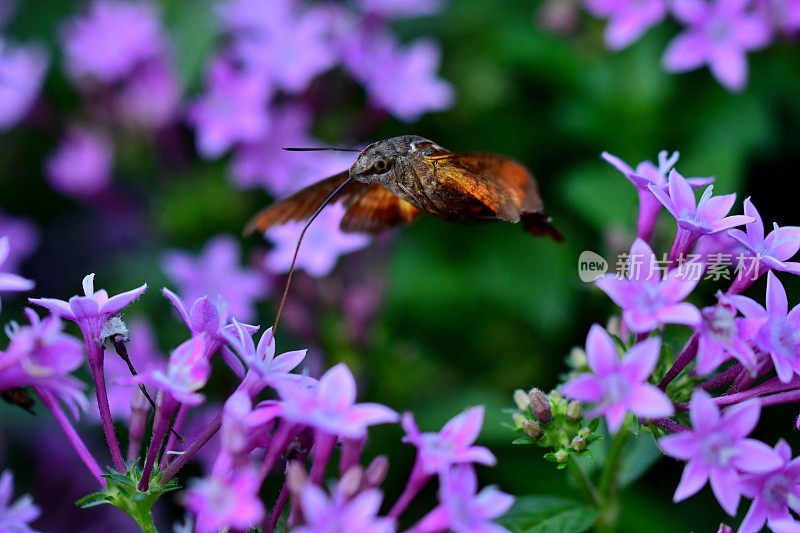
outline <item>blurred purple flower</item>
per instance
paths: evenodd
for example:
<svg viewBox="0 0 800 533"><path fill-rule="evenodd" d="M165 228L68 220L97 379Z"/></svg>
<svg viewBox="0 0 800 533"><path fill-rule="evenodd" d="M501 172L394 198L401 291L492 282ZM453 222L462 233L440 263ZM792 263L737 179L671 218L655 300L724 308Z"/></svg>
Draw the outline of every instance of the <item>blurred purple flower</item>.
<svg viewBox="0 0 800 533"><path fill-rule="evenodd" d="M5 261L0 261L0 272L18 272L21 263L27 259L36 249L39 245L40 236L37 226L32 222L25 218L17 217L8 215L0 211L0 237L8 237L8 249Z"/></svg>
<svg viewBox="0 0 800 533"><path fill-rule="evenodd" d="M605 415L609 430L613 435L618 431L629 411L642 418L659 418L672 416L674 410L670 401L663 391L647 382L651 375L658 361L660 353L660 340L656 338L643 341L633 346L620 361L618 357L619 350L610 336L601 326L594 324L591 328L586 341L586 353L589 367L594 373L580 376L563 385L563 394L568 397L595 404L595 408L585 414L590 417Z"/></svg>
<svg viewBox="0 0 800 533"><path fill-rule="evenodd" d="M332 46L331 27L336 12L324 6L301 7L295 0L272 0L273 6L266 8L251 0L230 0L219 7L218 12L226 27L231 32L233 56L251 72L263 76L277 87L289 93L303 92L313 78L334 66L336 59L336 48Z"/></svg>
<svg viewBox="0 0 800 533"><path fill-rule="evenodd" d="M155 387L179 403L196 406L203 402L204 396L196 392L204 386L211 372L211 366L206 353L206 344L209 338L205 335L199 335L191 338L180 345L170 354L168 365L165 371L156 368L128 379L127 383L143 383Z"/></svg>
<svg viewBox="0 0 800 533"><path fill-rule="evenodd" d="M606 152L602 152L602 158L618 170L636 187L639 197L639 216L637 226L638 236L645 241L649 240L662 205L649 188L652 185L666 191L667 187L667 176L678 160L679 155L676 151L670 156L667 151L661 151L658 155L658 167L649 161L640 162L634 169L617 157ZM686 180L694 189L710 184L714 178L689 178Z"/></svg>
<svg viewBox="0 0 800 533"><path fill-rule="evenodd" d="M173 123L177 117L181 103L182 91L181 83L173 67L164 59L157 59L148 61L140 65L120 89L116 99L116 108L122 121L129 127L135 128L154 129L165 127Z"/></svg>
<svg viewBox="0 0 800 533"><path fill-rule="evenodd" d="M800 530L800 523L796 522L790 512L790 508L800 513L800 506L797 502L800 498L800 458L792 459L791 448L786 441L780 440L774 449L775 454L781 459L782 464L774 470L764 473L748 475L742 478L742 489L745 496L752 498L753 502L739 529L739 533L755 533L762 530L766 521L771 530L774 522L785 523L790 522L794 523L795 531Z"/></svg>
<svg viewBox="0 0 800 533"><path fill-rule="evenodd" d="M408 533L430 533L448 531L459 533L508 533L507 529L490 521L501 516L511 507L514 501L513 496L502 492L493 486L486 487L477 493L477 477L472 465L460 465L454 467L442 477L442 484L439 491L440 504L426 515L410 529Z"/></svg>
<svg viewBox="0 0 800 533"><path fill-rule="evenodd" d="M770 22L774 29L790 37L794 37L800 29L800 0L754 0L755 13L759 15L762 19Z"/></svg>
<svg viewBox="0 0 800 533"><path fill-rule="evenodd" d="M35 282L13 273L7 272L2 268L9 254L10 247L7 235L0 238L0 292L23 292L28 291L34 288ZM0 300L0 309L2 309L1 304Z"/></svg>
<svg viewBox="0 0 800 533"><path fill-rule="evenodd" d="M375 14L385 18L395 18L408 17L433 14L441 10L443 4L443 0L358 0L358 6L361 11L368 14Z"/></svg>
<svg viewBox="0 0 800 533"><path fill-rule="evenodd" d="M35 531L29 527L29 523L38 518L41 513L39 507L34 504L32 498L28 495L23 496L12 503L11 500L13 496L13 474L8 470L4 470L0 476L0 531L12 533L35 533Z"/></svg>
<svg viewBox="0 0 800 533"><path fill-rule="evenodd" d="M258 474L249 470L241 470L232 476L224 478L214 476L194 481L185 495L185 507L196 516L195 530L201 533L212 533L229 528L243 531L260 522L264 518L265 509L259 497L260 481Z"/></svg>
<svg viewBox="0 0 800 533"><path fill-rule="evenodd" d="M742 215L727 216L734 204L736 197L735 193L712 197L713 185L709 185L703 193L701 199L697 202L692 188L687 179L673 169L669 173L668 186L668 191L650 184L649 188L654 195L676 219L678 225L678 229L674 245L670 253L670 260L675 261L689 254L699 238L704 235L721 232L753 221L753 217Z"/></svg>
<svg viewBox="0 0 800 533"><path fill-rule="evenodd" d="M693 70L707 63L716 80L731 91L739 91L744 88L747 78L747 67L746 52L766 46L771 41L771 32L768 21L749 12L749 1L745 0L677 0L671 3L672 12L678 21L688 26L685 31L672 40L664 53L663 62L667 70L677 72Z"/></svg>
<svg viewBox="0 0 800 533"><path fill-rule="evenodd" d="M0 391L31 386L48 392L63 402L76 420L79 416L79 412L87 410L88 402L83 392L85 386L83 382L69 375L83 364L83 352L81 343L73 337L62 332L62 321L56 316L48 316L42 320L33 310L27 308L25 312L30 324L21 326L13 322L7 330L10 336L10 342L0 361Z"/></svg>
<svg viewBox="0 0 800 533"><path fill-rule="evenodd" d="M266 109L272 91L263 76L236 68L231 62L223 58L215 58L210 64L207 76L206 87L207 92L190 105L187 112L187 121L196 128L197 150L204 158L217 158L238 142L253 142L265 135L270 127L270 117Z"/></svg>
<svg viewBox="0 0 800 533"><path fill-rule="evenodd" d="M619 306L623 309L623 319L630 330L636 333L646 333L665 323L674 323L688 325L700 324L701 318L700 312L692 305L682 301L692 292L699 281L699 277L694 279L683 269L674 269L665 273L662 280L659 272L656 257L649 246L642 240L637 238L631 247L628 259L627 278L621 278L611 274L607 274L596 280L596 285L602 290Z"/></svg>
<svg viewBox="0 0 800 533"><path fill-rule="evenodd" d="M81 197L91 196L106 187L109 183L113 168L113 146L110 138L99 130L92 130L81 127L72 127L61 141L56 151L47 158L45 165L46 174L49 182L54 189L66 195Z"/></svg>
<svg viewBox="0 0 800 533"><path fill-rule="evenodd" d="M702 310L703 321L697 330L699 334L697 356L697 365L695 371L698 375L706 375L717 369L725 361L733 357L750 369L755 369L756 357L749 343L756 332L763 323L765 319L736 317L736 312L722 302L719 305L707 307Z"/></svg>
<svg viewBox="0 0 800 533"><path fill-rule="evenodd" d="M61 38L65 56L67 72L74 78L79 79L86 77L94 78L105 84L116 82L132 73L138 63L158 57L165 49L165 41L160 24L160 14L157 5L143 0L134 1L122 0L94 0L89 7L87 13L76 17L66 23L62 29Z"/></svg>
<svg viewBox="0 0 800 533"><path fill-rule="evenodd" d="M626 47L638 39L651 27L664 20L667 14L667 6L665 0L586 0L586 7L589 12L597 16L610 19L604 35L606 46L612 50L618 50Z"/></svg>
<svg viewBox="0 0 800 533"><path fill-rule="evenodd" d="M662 437L658 443L666 454L679 460L688 461L674 496L675 503L696 494L710 479L712 491L722 507L728 514L735 515L742 491L741 473L763 473L780 467L783 461L767 445L757 440L745 438L756 427L760 414L760 404L758 400L749 400L726 409L722 415L710 396L700 388L693 393L690 403L690 417L693 429Z"/></svg>
<svg viewBox="0 0 800 533"><path fill-rule="evenodd" d="M765 353L769 353L779 379L784 383L791 381L795 373L800 374L800 310L800 303L789 312L786 292L783 286L771 270L767 277L766 309L750 298L739 295L729 296L731 303L735 306L749 319L759 320L761 325L753 338L757 347Z"/></svg>
<svg viewBox="0 0 800 533"><path fill-rule="evenodd" d="M47 52L41 47L37 45L16 46L9 43L0 35L0 132L9 129L25 118L32 105L38 96L46 73L49 61Z"/></svg>
<svg viewBox="0 0 800 533"><path fill-rule="evenodd" d="M207 295L213 300L221 298L228 317L234 316L243 321L250 321L256 317L255 302L266 297L268 290L265 278L253 269L239 267L241 250L238 240L228 234L219 234L207 242L197 258L184 251L172 251L165 254L162 262L163 270L179 287L179 292L184 300L192 301Z"/></svg>
<svg viewBox="0 0 800 533"><path fill-rule="evenodd" d="M377 516L380 510L383 494L377 489L365 490L348 499L341 489L334 488L330 497L317 485L307 481L300 493L300 505L305 523L300 526L291 529L292 533L316 533L324 531L344 531L356 533L391 533L395 531L395 524L393 519Z"/></svg>
<svg viewBox="0 0 800 533"><path fill-rule="evenodd" d="M356 28L348 32L343 41L343 63L355 79L363 84L371 102L376 106L386 110L402 121L413 122L426 112L445 110L453 104L455 97L452 85L436 76L441 58L441 51L435 42L425 39L418 39L404 48L399 45L391 34L381 29L368 30Z"/></svg>
<svg viewBox="0 0 800 533"><path fill-rule="evenodd" d="M353 154L339 152L319 152L312 154L306 154L283 151L282 146L314 147L320 144L308 134L313 120L310 110L300 105L286 105L270 110L272 126L267 134L254 142L241 144L235 149L230 168L233 184L242 188L259 186L271 194L279 197L298 190L310 183L345 170L353 163Z"/></svg>
<svg viewBox="0 0 800 533"><path fill-rule="evenodd" d="M356 404L356 385L352 374L345 364L338 364L330 369L321 377L317 386L309 387L305 384L300 384L283 381L275 384L282 399L282 417L294 423L313 427L327 434L356 439L366 438L366 428L371 425L397 422L398 414L384 405L373 403L364 403Z"/></svg>
<svg viewBox="0 0 800 533"><path fill-rule="evenodd" d="M339 202L325 208L309 227L297 257L296 267L305 270L310 276L321 277L328 275L333 269L339 256L361 249L368 245L371 239L368 235L342 232L338 227L346 209ZM284 273L289 271L299 236L306 222L291 222L266 230L265 237L276 246L266 254L265 265L268 270L274 273Z"/></svg>

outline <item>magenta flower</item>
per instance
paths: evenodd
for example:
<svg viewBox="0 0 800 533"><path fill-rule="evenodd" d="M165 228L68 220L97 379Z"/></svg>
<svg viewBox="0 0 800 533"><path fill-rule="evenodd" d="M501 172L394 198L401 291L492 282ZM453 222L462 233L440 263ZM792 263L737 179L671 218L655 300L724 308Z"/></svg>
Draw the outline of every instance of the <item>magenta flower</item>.
<svg viewBox="0 0 800 533"><path fill-rule="evenodd" d="M793 37L800 28L800 0L754 0L755 13L764 20L769 21L773 28L789 37Z"/></svg>
<svg viewBox="0 0 800 533"><path fill-rule="evenodd" d="M16 274L2 271L2 267L8 257L10 248L8 237L4 236L0 238L0 292L23 292L28 291L34 288L35 282L31 281ZM0 310L2 307L0 302Z"/></svg>
<svg viewBox="0 0 800 533"><path fill-rule="evenodd" d="M29 527L29 523L37 519L41 513L39 507L35 505L29 495L23 496L14 502L11 501L13 494L13 474L8 470L4 470L0 476L0 531L12 533L37 533Z"/></svg>
<svg viewBox="0 0 800 533"><path fill-rule="evenodd" d="M67 195L81 197L91 196L108 186L111 178L113 167L113 146L110 138L99 130L92 130L81 127L72 127L61 141L56 151L47 158L45 165L46 175L51 186L60 193Z"/></svg>
<svg viewBox="0 0 800 533"><path fill-rule="evenodd" d="M165 127L175 122L181 105L182 89L181 83L172 65L164 57L148 61L140 65L120 89L116 98L115 107L124 123L131 128L155 129Z"/></svg>
<svg viewBox="0 0 800 533"><path fill-rule="evenodd" d="M217 158L238 142L254 142L267 132L270 126L270 117L267 111L267 106L272 90L262 75L235 68L227 59L217 58L210 63L207 78L207 92L189 106L186 119L196 130L198 152L205 158Z"/></svg>
<svg viewBox="0 0 800 533"><path fill-rule="evenodd" d="M395 523L393 519L378 516L383 496L378 489L365 490L348 499L338 487L334 488L330 497L317 485L307 481L300 493L300 507L303 514L304 524L292 529L292 533L315 533L325 531L333 532L337 531L357 533L391 533L395 531Z"/></svg>
<svg viewBox="0 0 800 533"><path fill-rule="evenodd" d="M397 413L383 405L375 403L366 403L356 404L356 385L352 374L345 364L338 364L327 371L320 379L318 385L314 387L290 382L275 383L282 399L282 417L295 423L313 427L330 435L338 435L346 438L359 439L365 438L368 426L377 424L394 423L399 419Z"/></svg>
<svg viewBox="0 0 800 533"><path fill-rule="evenodd" d="M67 71L73 78L80 79L88 76L106 84L111 84L131 74L139 62L158 57L165 47L165 41L160 25L160 15L156 5L147 1L109 0L94 0L90 5L87 13L71 20L62 29L61 39L63 44Z"/></svg>
<svg viewBox="0 0 800 533"><path fill-rule="evenodd" d="M602 158L622 173L637 189L639 200L639 214L637 226L639 238L648 241L651 235L662 205L650 190L648 186L652 185L666 191L667 187L667 176L678 160L679 154L675 151L670 157L667 151L661 151L658 155L658 167L649 161L640 162L635 169L617 157L606 152L602 152ZM694 189L710 184L714 178L689 178L686 180Z"/></svg>
<svg viewBox="0 0 800 533"><path fill-rule="evenodd" d="M659 444L666 454L679 460L688 461L674 496L675 503L696 494L709 480L713 493L724 510L731 515L735 515L740 499L742 490L741 475L745 473L763 473L781 467L782 461L767 445L757 440L746 438L757 424L760 413L760 404L758 400L749 400L726 409L722 415L710 396L699 388L693 393L690 403L690 415L692 430L681 432L663 437L659 440Z"/></svg>
<svg viewBox="0 0 800 533"><path fill-rule="evenodd" d="M623 309L623 320L634 333L646 333L656 328L661 324L670 323L693 325L699 324L701 320L700 312L691 304L682 302L694 289L699 280L699 276L692 280L691 272L686 272L679 268L665 273L662 280L658 273L658 264L655 256L649 246L642 240L637 238L632 245L628 259L627 277L621 279L611 274L605 275L595 281L596 285L607 294L619 306Z"/></svg>
<svg viewBox="0 0 800 533"><path fill-rule="evenodd" d="M800 274L800 263L787 261L800 250L800 226L789 226L779 227L776 223L772 224L774 228L766 237L762 219L758 211L748 197L744 202L744 214L754 219L746 225L746 233L738 229L729 230L728 234L753 255L746 269L738 274L736 281L730 292L735 293L741 292L767 271L774 270L786 271L795 274Z"/></svg>
<svg viewBox="0 0 800 533"><path fill-rule="evenodd" d="M696 202L694 193L691 186L685 178L674 169L669 173L668 187L667 191L653 185L649 185L650 190L675 218L678 224L678 229L674 245L670 253L670 261L676 261L690 252L700 236L721 232L753 221L752 217L743 215L727 216L734 204L736 197L735 193L720 196L712 197L713 185L709 185L703 193L700 201Z"/></svg>
<svg viewBox="0 0 800 533"><path fill-rule="evenodd" d="M610 19L604 35L606 46L612 50L623 49L638 39L651 27L661 22L666 17L667 11L666 1L662 0L587 0L585 4L588 11L597 16Z"/></svg>
<svg viewBox="0 0 800 533"><path fill-rule="evenodd" d="M26 218L13 216L5 214L0 209L0 237L8 238L8 249L5 253L5 259L0 261L0 272L9 272L14 273L18 272L20 266L36 249L39 245L40 237L36 224ZM0 253L3 247L0 243Z"/></svg>
<svg viewBox="0 0 800 533"><path fill-rule="evenodd" d="M514 501L513 496L502 492L493 486L486 487L477 493L477 477L471 465L460 465L454 467L443 476L439 494L440 504L426 515L414 526L410 529L408 533L431 533L447 531L458 533L508 533L507 529L491 522L492 520L501 516L511 507Z"/></svg>
<svg viewBox="0 0 800 533"><path fill-rule="evenodd" d="M434 42L424 39L419 39L411 43L405 48L401 48L390 33L380 30L370 31L366 29L353 30L343 44L343 63L356 80L363 84L371 102L376 106L386 110L399 119L406 122L416 121L423 113L447 109L453 104L455 97L452 85L436 76L441 59L441 51Z"/></svg>
<svg viewBox="0 0 800 533"><path fill-rule="evenodd" d="M425 15L430 15L440 11L443 5L443 0L358 0L358 6L363 13L379 15L384 18L394 18L409 17Z"/></svg>
<svg viewBox="0 0 800 533"><path fill-rule="evenodd" d="M672 12L678 20L687 26L686 30L675 38L668 46L663 57L664 66L668 71L681 72L695 69L707 63L716 80L730 91L741 91L745 85L747 78L747 67L746 52L766 46L771 41L771 31L767 21L748 12L749 2L745 0L714 0L709 2L702 0L677 0L671 4Z"/></svg>
<svg viewBox="0 0 800 533"><path fill-rule="evenodd" d="M791 448L785 440L780 440L773 450L780 459L782 464L777 468L768 472L743 476L742 481L742 489L745 496L754 500L739 529L739 533L755 533L761 530L766 522L773 531L773 523L793 523L795 531L800 530L800 523L795 521L790 509L800 513L800 506L798 502L800 498L800 458L792 460Z"/></svg>
<svg viewBox="0 0 800 533"><path fill-rule="evenodd" d="M10 44L0 35L0 132L10 129L25 118L38 96L48 67L49 59L46 51L37 45L17 46Z"/></svg>
<svg viewBox="0 0 800 533"><path fill-rule="evenodd" d="M753 339L757 347L765 353L769 353L779 379L784 383L790 382L795 373L800 373L800 310L800 303L789 312L786 291L781 283L770 270L767 280L766 309L750 298L739 295L734 295L729 297L732 304L749 319L759 320L761 324Z"/></svg>
<svg viewBox="0 0 800 533"><path fill-rule="evenodd" d="M765 320L761 318L747 318L737 317L735 311L725 304L727 300L718 305L706 307L702 310L703 321L697 330L699 334L697 354L697 365L695 371L698 375L706 375L717 369L724 362L732 357L750 369L755 369L756 356L749 343Z"/></svg>
<svg viewBox="0 0 800 533"><path fill-rule="evenodd" d="M180 403L192 406L196 406L203 402L204 396L196 392L204 386L211 372L211 366L207 356L206 344L208 340L206 335L202 334L193 337L181 344L171 353L167 367L165 372L156 368L132 378L126 381L134 383L144 383L155 387Z"/></svg>
<svg viewBox="0 0 800 533"><path fill-rule="evenodd" d="M338 228L346 209L339 202L325 208L310 226L305 234L297 259L296 266L304 270L311 276L320 277L328 275L333 269L339 256L365 247L371 240L368 235L355 233L344 233ZM292 222L266 230L265 237L276 246L266 255L264 264L268 270L274 273L286 273L290 268L299 236L305 224L304 222Z"/></svg>
<svg viewBox="0 0 800 533"><path fill-rule="evenodd" d="M255 302L267 295L267 283L263 276L251 269L239 267L241 250L238 240L228 234L220 234L208 241L197 258L183 251L173 251L165 254L162 264L165 272L179 287L179 292L185 301L193 301L206 295L215 301L220 297L228 316L233 316L245 321L253 320L256 315Z"/></svg>
<svg viewBox="0 0 800 533"><path fill-rule="evenodd" d="M590 330L586 342L586 353L589 367L593 373L575 378L563 386L563 394L568 397L595 404L595 408L585 414L590 417L605 416L610 433L617 433L628 411L642 418L659 418L672 416L674 410L670 401L663 391L647 382L657 364L660 352L660 340L656 338L646 340L635 345L619 360L617 347L611 337L601 326L594 324Z"/></svg>
<svg viewBox="0 0 800 533"><path fill-rule="evenodd" d="M260 481L257 473L247 470L242 470L230 477L222 478L214 476L195 481L188 490L185 499L185 507L196 516L195 530L202 533L213 533L228 528L244 531L257 524L263 519L265 512L264 506L259 497Z"/></svg>

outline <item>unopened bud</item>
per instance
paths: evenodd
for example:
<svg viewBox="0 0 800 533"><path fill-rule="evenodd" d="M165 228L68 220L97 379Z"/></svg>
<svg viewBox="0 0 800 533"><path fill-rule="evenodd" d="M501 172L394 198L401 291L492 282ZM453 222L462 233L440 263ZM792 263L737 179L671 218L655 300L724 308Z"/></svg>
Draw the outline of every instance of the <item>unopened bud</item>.
<svg viewBox="0 0 800 533"><path fill-rule="evenodd" d="M519 413L513 413L512 415L512 419L516 428L522 429L525 422L527 420L526 417Z"/></svg>
<svg viewBox="0 0 800 533"><path fill-rule="evenodd" d="M291 461L286 468L286 482L289 489L293 494L299 494L309 479L306 472L300 461Z"/></svg>
<svg viewBox="0 0 800 533"><path fill-rule="evenodd" d="M527 394L521 389L516 389L513 395L514 402L521 411L526 411L530 406L530 402Z"/></svg>
<svg viewBox="0 0 800 533"><path fill-rule="evenodd" d="M585 439L590 435L592 434L592 432L589 428L585 427L584 427L579 430L577 434L581 437Z"/></svg>
<svg viewBox="0 0 800 533"><path fill-rule="evenodd" d="M384 455L379 455L373 459L367 467L364 473L364 484L369 488L373 488L382 484L387 475L389 467L389 459Z"/></svg>
<svg viewBox="0 0 800 533"><path fill-rule="evenodd" d="M539 388L533 388L529 394L529 399L532 410L539 422L546 424L550 422L553 417L550 403L546 395Z"/></svg>
<svg viewBox="0 0 800 533"><path fill-rule="evenodd" d="M532 439L537 440L541 438L543 434L543 431L539 423L533 420L525 420L522 427L526 435Z"/></svg>
<svg viewBox="0 0 800 533"><path fill-rule="evenodd" d="M576 422L581 419L582 408L582 404L578 401L571 401L568 405L565 414L568 421L572 422Z"/></svg>
<svg viewBox="0 0 800 533"><path fill-rule="evenodd" d="M576 347L571 350L568 358L569 366L575 369L582 369L588 367L588 360L585 351L578 347Z"/></svg>
<svg viewBox="0 0 800 533"><path fill-rule="evenodd" d="M581 436L577 436L572 439L571 444L571 448L578 452L581 452L585 450L587 446L586 442Z"/></svg>
<svg viewBox="0 0 800 533"><path fill-rule="evenodd" d="M342 495L347 499L351 498L359 492L363 477L363 471L360 465L356 465L349 468L342 476L337 486Z"/></svg>
<svg viewBox="0 0 800 533"><path fill-rule="evenodd" d="M567 451L561 449L554 453L554 457L557 462L562 462L566 461L569 455Z"/></svg>

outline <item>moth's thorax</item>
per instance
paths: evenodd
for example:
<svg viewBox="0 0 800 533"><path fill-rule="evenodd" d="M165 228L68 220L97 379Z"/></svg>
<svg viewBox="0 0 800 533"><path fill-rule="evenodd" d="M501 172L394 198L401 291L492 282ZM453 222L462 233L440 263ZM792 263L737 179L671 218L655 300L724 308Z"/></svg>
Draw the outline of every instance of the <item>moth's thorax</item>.
<svg viewBox="0 0 800 533"><path fill-rule="evenodd" d="M408 164L414 165L427 156L447 151L431 141L417 135L406 135L379 141L371 144L361 151L356 161L351 167L349 173L350 177L364 183L380 183L385 185L389 181L398 177L403 173L395 170L399 167L404 167Z"/></svg>

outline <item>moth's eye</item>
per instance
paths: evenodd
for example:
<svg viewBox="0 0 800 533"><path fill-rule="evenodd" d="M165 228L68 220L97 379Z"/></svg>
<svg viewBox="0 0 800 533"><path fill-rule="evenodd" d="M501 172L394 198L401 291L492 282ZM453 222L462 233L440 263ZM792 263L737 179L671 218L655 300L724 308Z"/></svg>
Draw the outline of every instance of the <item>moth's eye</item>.
<svg viewBox="0 0 800 533"><path fill-rule="evenodd" d="M388 169L389 165L388 159L384 158L378 158L373 165L374 170L379 172L383 172Z"/></svg>

